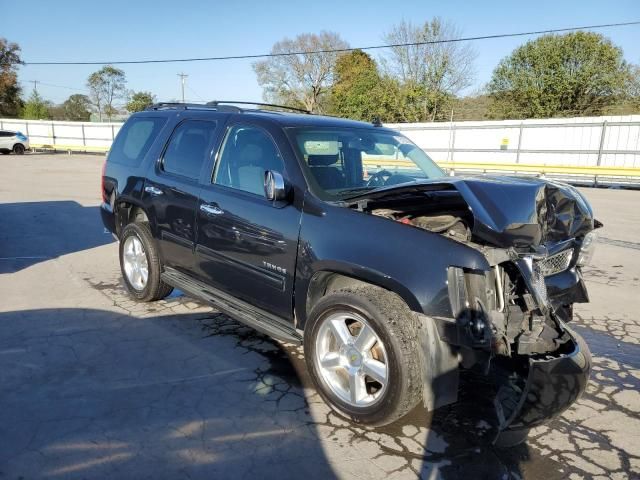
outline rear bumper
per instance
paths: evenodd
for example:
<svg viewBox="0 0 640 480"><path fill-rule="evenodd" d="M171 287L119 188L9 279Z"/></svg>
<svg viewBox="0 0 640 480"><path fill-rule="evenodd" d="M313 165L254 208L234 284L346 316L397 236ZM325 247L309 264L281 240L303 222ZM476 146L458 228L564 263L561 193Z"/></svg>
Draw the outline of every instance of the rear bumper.
<svg viewBox="0 0 640 480"><path fill-rule="evenodd" d="M102 202L100 206L100 214L105 228L110 232L115 235L117 235L116 228L115 215L113 209L109 203Z"/></svg>
<svg viewBox="0 0 640 480"><path fill-rule="evenodd" d="M504 432L525 432L532 428L544 423L559 415L572 405L583 393L588 383L592 364L590 351L581 336L571 330L567 330L571 338L562 349L564 353L556 353L549 355L540 355L529 358L528 373L524 386L517 402L513 403L513 397L512 392L504 392L502 389L510 387L503 386L496 399L496 408L500 422L500 429Z"/></svg>

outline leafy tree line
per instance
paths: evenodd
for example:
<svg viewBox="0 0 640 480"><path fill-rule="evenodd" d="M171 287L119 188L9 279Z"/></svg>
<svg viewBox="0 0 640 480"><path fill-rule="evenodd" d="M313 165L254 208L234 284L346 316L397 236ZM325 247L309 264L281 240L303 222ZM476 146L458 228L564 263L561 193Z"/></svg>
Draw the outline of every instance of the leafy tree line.
<svg viewBox="0 0 640 480"><path fill-rule="evenodd" d="M395 45L406 43L424 43L409 47L393 47L378 61L362 50L313 54L305 52L348 49L349 45L335 33L306 34L277 42L270 53L290 55L269 58L252 64L259 83L263 88L265 100L318 112L366 120L378 118L384 121L410 122L438 120L447 117L450 104L459 92L473 83L475 51L468 45L443 41L458 36L458 31L452 23L436 18L419 26L404 21L392 28L384 37L385 43Z"/></svg>
<svg viewBox="0 0 640 480"><path fill-rule="evenodd" d="M155 97L152 93L145 91L134 92L126 89L126 77L124 71L109 65L105 66L89 76L86 83L88 94L72 94L63 103L56 105L42 97L35 88L26 101L22 99L22 90L17 79L17 67L22 64L19 46L0 37L0 117L21 117L27 119L46 119L76 121L89 121L92 113L97 114L99 121L110 120L119 112L115 102L125 101L125 110L130 113L143 110L155 102Z"/></svg>
<svg viewBox="0 0 640 480"><path fill-rule="evenodd" d="M386 44L395 45L377 59L360 50L341 53L320 54L304 53L324 50L347 49L349 45L335 33L306 34L276 43L271 53L290 53L285 57L272 57L253 64L259 84L263 87L265 100L334 115L370 121L376 118L388 122L415 122L456 119L463 120L539 118L636 113L640 111L640 67L628 64L624 59L622 50L601 34L580 31L561 35L546 35L525 43L499 62L488 83L473 96L460 97L460 93L473 83L475 51L464 43L442 41L460 36L454 25L436 18L419 26L404 21L390 30L383 38Z"/></svg>
<svg viewBox="0 0 640 480"><path fill-rule="evenodd" d="M640 67L625 62L622 50L603 35L581 31L559 35L546 35L524 43L498 63L489 82L472 95L460 96L474 83L476 51L467 43L445 41L462 36L453 23L436 18L419 25L404 21L392 27L383 37L384 42L392 46L375 57L361 50L349 50L349 44L336 33L302 34L292 39L286 38L274 44L271 53L287 55L271 57L252 64L266 101L305 109L315 112L369 121L376 119L386 122L417 122L455 119L462 120L541 118L636 113L640 112ZM35 91L24 101L17 77L17 67L22 63L19 46L0 37L0 116L37 119L90 120L92 113L100 120L111 120L117 113L142 111L156 100L149 91L129 92L124 71L108 64L89 76L86 83L87 94L74 94L57 106L44 99Z"/></svg>

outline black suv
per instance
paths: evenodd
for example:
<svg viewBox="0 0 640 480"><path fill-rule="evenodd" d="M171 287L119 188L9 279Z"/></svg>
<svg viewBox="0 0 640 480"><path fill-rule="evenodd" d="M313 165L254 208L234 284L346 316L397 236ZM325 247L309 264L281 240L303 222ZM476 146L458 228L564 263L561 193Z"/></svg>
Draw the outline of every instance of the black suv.
<svg viewBox="0 0 640 480"><path fill-rule="evenodd" d="M286 342L303 343L308 369L320 393L334 410L356 422L380 426L400 418L421 401L430 410L456 401L460 368L482 371L495 385L495 407L502 444L522 442L529 429L562 412L578 398L587 384L591 363L589 351L582 339L568 327L574 303L589 301L580 270L593 252L596 221L587 200L572 186L533 178L450 177L404 135L379 125L308 114L292 113L213 102L207 105L159 104L131 116L115 139L104 168L101 211L104 224L118 237L122 274L130 294L141 302L161 299L177 288L212 305L260 331Z"/></svg>

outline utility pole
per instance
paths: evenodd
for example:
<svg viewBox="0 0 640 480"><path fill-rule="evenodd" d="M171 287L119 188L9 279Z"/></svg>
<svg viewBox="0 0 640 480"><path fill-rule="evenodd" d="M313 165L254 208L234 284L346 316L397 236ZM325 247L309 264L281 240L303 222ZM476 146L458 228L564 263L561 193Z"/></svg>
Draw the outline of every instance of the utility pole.
<svg viewBox="0 0 640 480"><path fill-rule="evenodd" d="M176 74L180 77L181 81L182 103L185 103L185 82L188 75L181 72L182 73Z"/></svg>
<svg viewBox="0 0 640 480"><path fill-rule="evenodd" d="M40 82L37 80L31 80L30 82L34 84L34 91L37 95L37 84Z"/></svg>

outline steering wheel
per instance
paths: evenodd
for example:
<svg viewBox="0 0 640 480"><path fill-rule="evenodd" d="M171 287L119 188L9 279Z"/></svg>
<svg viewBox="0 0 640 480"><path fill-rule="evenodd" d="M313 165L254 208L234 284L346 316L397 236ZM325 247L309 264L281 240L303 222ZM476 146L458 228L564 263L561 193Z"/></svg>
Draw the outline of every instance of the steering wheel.
<svg viewBox="0 0 640 480"><path fill-rule="evenodd" d="M365 186L370 186L375 187L384 186L390 177L394 176L389 170L384 169L377 172L370 176Z"/></svg>

